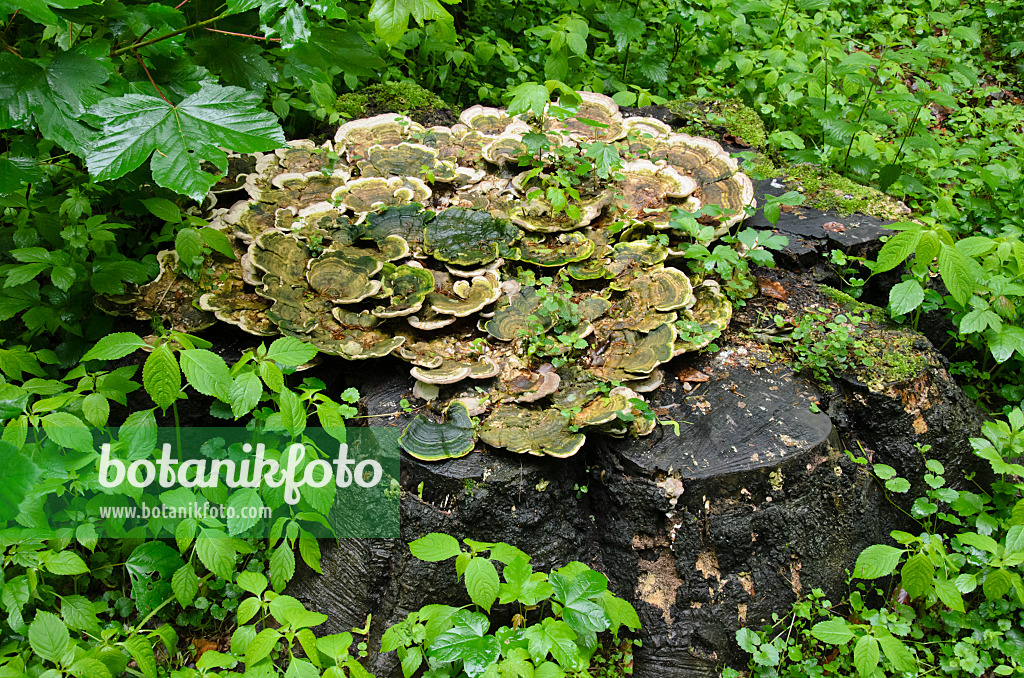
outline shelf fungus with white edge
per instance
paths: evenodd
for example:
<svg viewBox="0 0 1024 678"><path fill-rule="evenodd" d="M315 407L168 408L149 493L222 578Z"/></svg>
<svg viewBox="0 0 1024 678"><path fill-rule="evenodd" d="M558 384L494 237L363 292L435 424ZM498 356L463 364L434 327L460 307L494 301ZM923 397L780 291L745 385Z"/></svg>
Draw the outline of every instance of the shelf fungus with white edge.
<svg viewBox="0 0 1024 678"><path fill-rule="evenodd" d="M187 278L173 250L160 252L158 280L117 296L97 299L105 311L161 320L169 327L193 332L223 321L259 338L285 334L310 343L323 352L353 361L392 357L407 362L418 385L412 397L427 397L443 418L417 417L402 435L401 448L418 459L433 461L468 455L478 441L513 452L564 457L578 452L591 432L613 435L645 435L655 428L642 396L658 389L664 380L660 367L676 356L705 347L727 328L733 307L714 279L696 282L673 264L692 240L672 223L677 212L711 207L700 220L721 235L743 219L753 200L753 185L717 142L674 132L665 123L651 118L626 118L608 96L584 92L575 116L559 117L566 106L550 106L540 121L479 105L464 110L455 126L426 128L394 113L346 122L329 142L294 141L272 153L231 156L230 171L206 200L212 205L241 194L249 198L212 209L210 226L227 236L235 256L210 252L196 281Z"/></svg>

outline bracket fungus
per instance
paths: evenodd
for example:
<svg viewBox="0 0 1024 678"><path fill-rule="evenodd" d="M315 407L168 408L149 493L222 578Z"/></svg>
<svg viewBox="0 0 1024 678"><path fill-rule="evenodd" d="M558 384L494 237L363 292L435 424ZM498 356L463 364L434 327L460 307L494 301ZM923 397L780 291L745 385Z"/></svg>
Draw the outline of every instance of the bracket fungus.
<svg viewBox="0 0 1024 678"><path fill-rule="evenodd" d="M479 105L463 110L458 125L425 129L402 115L386 114L344 123L331 142L294 141L272 153L233 157L231 175L217 185L209 200L225 199L243 183L248 199L214 209L210 226L228 235L236 257L209 253L200 282L185 277L172 250L159 254L160 277L132 293L98 300L104 309L143 318L160 317L173 327L195 332L220 320L258 337L287 334L351 361L393 356L408 363L420 393L435 395L438 408L449 403L442 423L418 415L401 436L401 448L420 460L440 460L469 454L476 441L468 403L482 420L478 433L485 443L515 452L565 457L578 452L590 430L615 435L650 433L654 425L633 406L664 381L659 367L681 353L701 349L728 326L733 306L712 279L693 286L684 271L665 264L668 257L686 248L688 236L668 226L674 209L717 204L716 231L722 233L744 217L753 200L753 185L717 142L672 132L665 123L649 118L626 118L608 96L583 92L574 119L532 121ZM578 177L568 199L574 210L548 202L549 189L573 173L565 158L582 158L599 142L617 158L611 171ZM528 169L518 165L526 134L545 134L550 142Z"/></svg>

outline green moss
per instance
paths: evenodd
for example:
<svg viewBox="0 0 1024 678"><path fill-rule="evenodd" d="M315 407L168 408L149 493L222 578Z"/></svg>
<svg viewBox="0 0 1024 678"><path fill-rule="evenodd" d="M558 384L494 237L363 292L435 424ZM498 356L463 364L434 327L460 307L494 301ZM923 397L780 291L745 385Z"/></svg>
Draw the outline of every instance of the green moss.
<svg viewBox="0 0 1024 678"><path fill-rule="evenodd" d="M805 205L819 210L833 210L844 216L855 212L871 215L885 219L897 220L902 218L908 211L900 202L875 189L861 185L830 170L826 170L816 165L800 164L784 168L781 177L790 189L799 191L805 195Z"/></svg>
<svg viewBox="0 0 1024 678"><path fill-rule="evenodd" d="M739 102L709 98L689 97L675 100L666 105L673 113L691 122L682 129L694 135L716 137L722 129L753 147L763 147L768 139L763 121L754 110Z"/></svg>
<svg viewBox="0 0 1024 678"><path fill-rule="evenodd" d="M407 82L386 82L367 87L358 92L341 95L335 105L336 109L345 116L352 119L385 113L397 113L406 114L416 120L417 115L450 108L446 102L432 93L413 83Z"/></svg>
<svg viewBox="0 0 1024 678"><path fill-rule="evenodd" d="M871 327L865 326L859 336L860 346L868 359L856 362L854 371L855 377L873 390L882 388L888 384L915 378L929 363L927 352L920 350L919 335L912 330L893 325L884 309L858 301L848 294L822 284L818 289L827 297L847 311L869 317L871 321Z"/></svg>

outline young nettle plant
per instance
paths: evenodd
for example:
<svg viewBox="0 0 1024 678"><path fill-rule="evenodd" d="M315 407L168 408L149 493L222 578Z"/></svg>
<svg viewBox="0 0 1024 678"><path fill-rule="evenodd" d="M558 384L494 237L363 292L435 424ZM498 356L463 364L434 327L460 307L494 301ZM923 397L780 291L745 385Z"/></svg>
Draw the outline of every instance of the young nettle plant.
<svg viewBox="0 0 1024 678"><path fill-rule="evenodd" d="M550 573L534 572L528 555L510 544L464 540L466 551L452 535L432 533L409 544L414 557L431 563L455 559L456 576L463 578L474 609L437 604L427 605L388 629L382 640L382 651L397 651L405 678L410 678L422 668L435 676L528 675L556 678L568 674L585 673L597 654L606 648L597 634L610 632L612 646L620 646L619 633L623 626L635 632L641 626L633 606L609 592L607 577L576 561ZM494 628L495 604L506 607L503 617L511 613L511 623ZM626 660L620 670L631 673L631 662ZM502 567L500 576L495 561Z"/></svg>

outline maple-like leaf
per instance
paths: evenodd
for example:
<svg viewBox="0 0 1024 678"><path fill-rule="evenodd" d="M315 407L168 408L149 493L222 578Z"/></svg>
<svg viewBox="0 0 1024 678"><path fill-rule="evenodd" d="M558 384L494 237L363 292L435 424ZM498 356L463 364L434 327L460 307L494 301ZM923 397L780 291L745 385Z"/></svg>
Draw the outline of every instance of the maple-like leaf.
<svg viewBox="0 0 1024 678"><path fill-rule="evenodd" d="M433 20L453 22L453 18L441 5L437 0L374 0L368 18L374 22L376 34L390 46L395 44L407 32L410 15L421 24L428 20Z"/></svg>
<svg viewBox="0 0 1024 678"><path fill-rule="evenodd" d="M104 120L102 132L86 151L87 168L96 180L116 179L139 167L152 156L151 169L156 184L201 201L218 177L200 169L204 161L212 162L222 172L227 169L224 148L243 153L272 150L285 144L283 132L274 115L259 108L260 95L235 87L207 85L175 106L154 96L134 94L105 99L90 109L90 113Z"/></svg>

